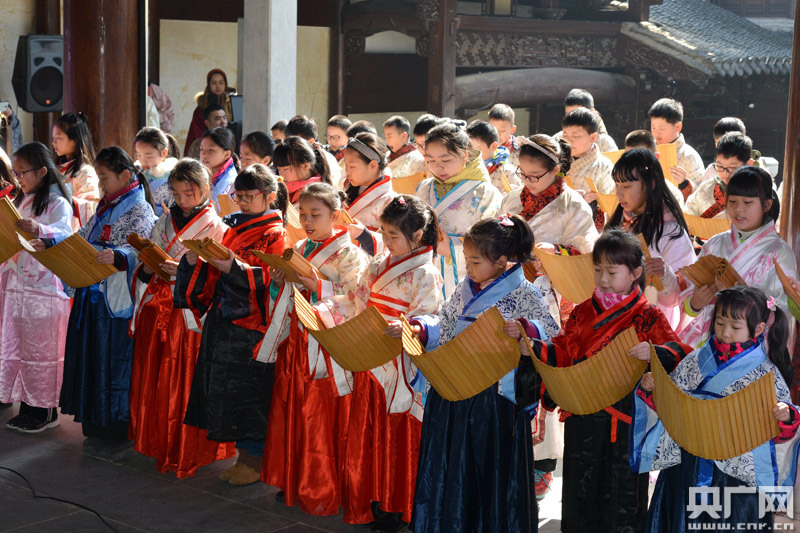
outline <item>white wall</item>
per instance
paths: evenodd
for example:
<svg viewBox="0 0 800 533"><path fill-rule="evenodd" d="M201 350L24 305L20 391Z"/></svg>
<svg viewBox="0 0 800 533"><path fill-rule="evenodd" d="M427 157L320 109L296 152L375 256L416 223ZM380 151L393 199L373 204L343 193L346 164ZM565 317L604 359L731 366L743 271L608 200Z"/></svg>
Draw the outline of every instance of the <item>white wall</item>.
<svg viewBox="0 0 800 533"><path fill-rule="evenodd" d="M0 0L0 100L10 102L14 112L18 114L23 128L23 136L25 143L33 140L32 114L25 112L18 108L11 82L18 39L19 36L34 32L34 22L35 7L34 0Z"/></svg>

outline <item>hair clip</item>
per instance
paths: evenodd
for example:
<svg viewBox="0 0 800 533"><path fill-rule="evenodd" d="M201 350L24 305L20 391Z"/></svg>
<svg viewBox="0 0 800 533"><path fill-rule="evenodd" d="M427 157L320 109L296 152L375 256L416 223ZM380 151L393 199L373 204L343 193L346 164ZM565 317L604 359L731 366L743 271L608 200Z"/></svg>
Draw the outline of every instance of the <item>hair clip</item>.
<svg viewBox="0 0 800 533"><path fill-rule="evenodd" d="M770 296L767 300L766 302L767 308L771 311L775 311L776 309L776 301L774 297Z"/></svg>
<svg viewBox="0 0 800 533"><path fill-rule="evenodd" d="M404 197L403 196L399 196L397 197L397 201L400 205L404 206L406 205L406 201Z"/></svg>
<svg viewBox="0 0 800 533"><path fill-rule="evenodd" d="M513 221L509 218L509 214L504 214L499 217L499 221L501 225L508 227L512 227L514 225Z"/></svg>

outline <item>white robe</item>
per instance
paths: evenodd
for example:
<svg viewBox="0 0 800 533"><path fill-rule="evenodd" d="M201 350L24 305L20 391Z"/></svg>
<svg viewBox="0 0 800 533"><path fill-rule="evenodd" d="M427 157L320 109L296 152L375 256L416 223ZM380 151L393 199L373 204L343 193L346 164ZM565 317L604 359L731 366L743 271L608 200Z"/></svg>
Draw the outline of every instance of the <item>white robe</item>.
<svg viewBox="0 0 800 533"><path fill-rule="evenodd" d="M425 160L421 153L416 149L399 157L393 161L389 161L387 166L391 173L391 177L398 178L414 175L425 171ZM388 152L387 154L387 162L388 160Z"/></svg>
<svg viewBox="0 0 800 533"><path fill-rule="evenodd" d="M590 178L600 194L610 194L615 192L615 184L612 177L612 170L614 165L608 158L601 154L596 144L593 144L589 151L585 154L572 162L568 175L569 180L571 180L573 188L587 191L591 190L586 181L586 178Z"/></svg>
<svg viewBox="0 0 800 533"><path fill-rule="evenodd" d="M684 210L688 214L700 217L713 205L715 204L714 193L715 186L720 183L719 178L715 176L712 180L702 182L692 193L687 200L685 205ZM728 218L726 210L722 209L719 213L712 218L718 219L723 218Z"/></svg>

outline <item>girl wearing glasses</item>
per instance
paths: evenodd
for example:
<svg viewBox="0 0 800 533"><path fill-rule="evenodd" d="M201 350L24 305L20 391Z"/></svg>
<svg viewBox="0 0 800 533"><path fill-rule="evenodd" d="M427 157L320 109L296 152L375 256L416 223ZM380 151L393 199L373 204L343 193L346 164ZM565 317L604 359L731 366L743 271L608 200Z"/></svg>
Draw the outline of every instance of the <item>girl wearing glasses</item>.
<svg viewBox="0 0 800 533"><path fill-rule="evenodd" d="M21 402L19 414L7 423L7 428L33 433L58 425L57 412L61 382L64 350L70 305L70 301L60 280L27 252L22 250L0 266L0 379L0 403ZM38 142L21 146L14 156L12 173L19 181L20 193L14 199L14 203L23 218L17 223L18 229L33 233L37 249L42 249L55 238L65 238L71 234L72 208L69 197L47 148Z"/></svg>
<svg viewBox="0 0 800 533"><path fill-rule="evenodd" d="M201 338L201 327L194 319L194 315L174 306L173 290L179 262L187 250L179 239L201 239L207 236L221 242L227 228L209 200L209 175L205 167L196 160L186 158L176 163L169 176L168 185L174 204L159 218L149 238L173 259L159 266L170 278L162 279L143 263L136 269L134 290L135 308L129 328L135 339L130 398L131 428L135 451L157 459L157 469L162 472L175 471L179 479L193 475L198 467L234 455L233 445L208 440L206 431L183 423Z"/></svg>
<svg viewBox="0 0 800 533"><path fill-rule="evenodd" d="M186 252L178 265L175 293L177 306L187 310L198 324L202 324L202 334L184 421L188 425L207 430L209 439L220 442L235 441L239 454L237 462L219 477L233 485L246 485L258 481L274 374L274 363L254 360L254 354L263 335L265 319L261 315L236 314L243 310L249 312L249 305L232 305L235 292L240 289L248 293L263 294L270 281L266 268L251 276L229 276L228 271L250 271L247 266L263 266L254 253L279 254L286 248L285 231L282 219L287 203L286 189L265 166L256 163L236 176L233 198L241 210L222 219L229 226L221 241L236 256L210 265L190 251Z"/></svg>
<svg viewBox="0 0 800 533"><path fill-rule="evenodd" d="M391 185L391 176L385 174L387 164L385 156L388 147L375 135L370 133L361 133L350 139L344 151L346 175L346 185L345 189L348 199L348 212L355 223L348 226L351 235L368 255L373 256L380 254L383 249L383 243L378 229L380 225L380 217L387 205L397 196Z"/></svg>

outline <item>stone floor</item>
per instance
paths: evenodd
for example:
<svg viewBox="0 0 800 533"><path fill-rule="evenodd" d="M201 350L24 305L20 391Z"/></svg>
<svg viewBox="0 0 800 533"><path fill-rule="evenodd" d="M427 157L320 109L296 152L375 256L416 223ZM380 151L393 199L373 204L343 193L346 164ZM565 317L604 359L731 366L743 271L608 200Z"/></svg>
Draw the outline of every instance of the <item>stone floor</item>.
<svg viewBox="0 0 800 533"><path fill-rule="evenodd" d="M135 453L129 445L113 447L93 444L83 438L80 427L67 416L61 417L61 426L37 435L27 435L5 429L5 422L16 413L16 407L0 410L0 467L11 468L25 476L39 494L70 500L97 511L118 531L197 532L209 531L220 532L368 532L365 528L344 524L341 517L318 517L307 515L297 508L288 508L273 499L278 489L259 483L245 487L234 487L218 480L219 472L228 466L232 460L216 463L199 470L193 478L182 480L155 471L154 460ZM33 499L23 480L10 472L0 469L0 532L111 532L93 513L67 504L45 499ZM555 478L553 490L542 503L539 532L550 533L560 530L560 478Z"/></svg>

